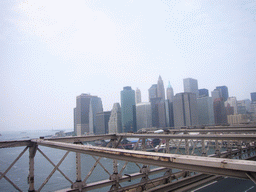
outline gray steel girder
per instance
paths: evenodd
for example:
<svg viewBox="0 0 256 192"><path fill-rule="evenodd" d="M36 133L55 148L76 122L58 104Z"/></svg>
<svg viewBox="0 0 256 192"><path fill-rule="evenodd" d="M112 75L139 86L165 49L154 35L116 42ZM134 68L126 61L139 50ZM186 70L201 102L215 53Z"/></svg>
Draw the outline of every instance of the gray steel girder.
<svg viewBox="0 0 256 192"><path fill-rule="evenodd" d="M139 163L171 168L200 172L208 174L219 175L234 177L245 179L250 179L249 176L256 174L256 162L246 160L226 159L222 158L204 157L186 155L168 154L151 152L135 151L126 150L122 149L118 149L99 147L90 146L82 145L84 146L74 144L57 142L53 141L46 141L42 139L35 139L31 141L40 145L65 150L98 156L114 159Z"/></svg>

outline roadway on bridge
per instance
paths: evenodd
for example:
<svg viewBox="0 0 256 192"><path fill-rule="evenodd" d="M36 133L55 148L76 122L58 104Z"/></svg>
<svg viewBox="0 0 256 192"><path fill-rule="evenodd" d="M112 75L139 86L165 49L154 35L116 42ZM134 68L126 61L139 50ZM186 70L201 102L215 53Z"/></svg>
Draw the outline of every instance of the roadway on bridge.
<svg viewBox="0 0 256 192"><path fill-rule="evenodd" d="M256 192L256 184L255 184L250 180L245 180L233 178L225 178L218 181L215 181L211 183L198 188L198 189L192 191L195 192Z"/></svg>

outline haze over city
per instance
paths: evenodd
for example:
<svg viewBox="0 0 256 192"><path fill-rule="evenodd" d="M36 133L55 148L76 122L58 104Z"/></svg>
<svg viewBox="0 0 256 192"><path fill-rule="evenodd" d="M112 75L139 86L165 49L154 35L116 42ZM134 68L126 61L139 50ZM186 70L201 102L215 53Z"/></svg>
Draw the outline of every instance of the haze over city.
<svg viewBox="0 0 256 192"><path fill-rule="evenodd" d="M0 62L1 69L0 74L0 131L13 130L73 129L73 109L76 105L76 97L82 93L88 93L101 97L104 111L111 110L114 103L120 102L120 91L126 86L131 86L134 90L138 87L141 91L143 101L148 101L148 90L152 84L156 84L159 76L163 78L165 89L170 81L175 94L183 91L183 78L191 77L198 80L198 88L205 88L211 91L217 86L227 85L229 92L229 96L236 96L238 100L245 99L250 99L250 93L256 91L256 67L255 63L256 41L256 27L255 2L246 0L242 1L218 1L208 2L202 0L162 1L89 1L80 0L74 1L12 1L0 1L0 47L1 51Z"/></svg>

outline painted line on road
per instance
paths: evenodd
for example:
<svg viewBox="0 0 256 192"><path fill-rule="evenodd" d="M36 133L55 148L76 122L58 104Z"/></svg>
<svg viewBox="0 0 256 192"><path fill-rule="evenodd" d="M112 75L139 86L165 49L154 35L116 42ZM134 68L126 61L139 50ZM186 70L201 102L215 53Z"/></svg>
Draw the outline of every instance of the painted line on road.
<svg viewBox="0 0 256 192"><path fill-rule="evenodd" d="M194 192L206 187L213 184L217 182L218 181L214 181L212 182L207 184L201 187L191 191L192 192Z"/></svg>

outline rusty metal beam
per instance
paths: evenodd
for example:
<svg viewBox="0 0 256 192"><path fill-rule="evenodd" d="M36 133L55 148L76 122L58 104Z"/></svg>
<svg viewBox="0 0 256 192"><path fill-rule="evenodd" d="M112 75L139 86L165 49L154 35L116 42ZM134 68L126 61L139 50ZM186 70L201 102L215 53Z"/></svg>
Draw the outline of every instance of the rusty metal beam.
<svg viewBox="0 0 256 192"><path fill-rule="evenodd" d="M28 146L30 144L30 140L16 140L14 141L1 141L0 144L0 148L8 148L15 147Z"/></svg>
<svg viewBox="0 0 256 192"><path fill-rule="evenodd" d="M208 174L220 175L245 179L249 179L247 175L250 173L250 175L256 175L256 162L243 160L226 159L220 158L206 157L202 157L186 155L168 154L148 152L136 151L132 151L120 149L107 148L90 146L84 146L66 143L55 142L51 141L47 141L40 139L31 140L39 145L40 145L76 152L92 155L104 157L114 159L146 164L164 167L180 169L193 171L200 172Z"/></svg>
<svg viewBox="0 0 256 192"><path fill-rule="evenodd" d="M170 132L219 132L221 133L226 132L224 133L229 132L235 132L239 133L244 132L254 132L254 133L256 132L256 128L229 128L223 129L219 128L211 129L207 128L205 129L169 129Z"/></svg>
<svg viewBox="0 0 256 192"><path fill-rule="evenodd" d="M118 137L114 134L109 134L105 135L100 135L84 136L75 136L67 137L53 138L45 139L45 140L61 142L73 142L71 143L77 142L75 143L82 142L88 142L92 141L101 140L116 139Z"/></svg>
<svg viewBox="0 0 256 192"><path fill-rule="evenodd" d="M256 134L248 134L244 135L240 134L221 134L223 135L215 134L206 134L192 135L186 134L182 135L168 134L137 134L125 133L123 134L117 134L117 136L122 136L125 138L150 138L169 139L198 139L217 140L256 140Z"/></svg>
<svg viewBox="0 0 256 192"><path fill-rule="evenodd" d="M114 185L114 181L107 179L108 180L97 181L99 182L88 183L83 189L83 191L87 191L96 189L112 185L113 183ZM128 176L129 175L125 175L120 178L119 182L124 182L140 178L145 174L139 172L137 173L133 173ZM166 168L160 167L158 168L157 168L150 170L149 175L157 174L169 170ZM78 189L74 189L68 188L66 189L62 189L55 192L64 192L68 191L70 192L79 191ZM179 175L181 174L179 171L178 173L174 173L173 175Z"/></svg>

